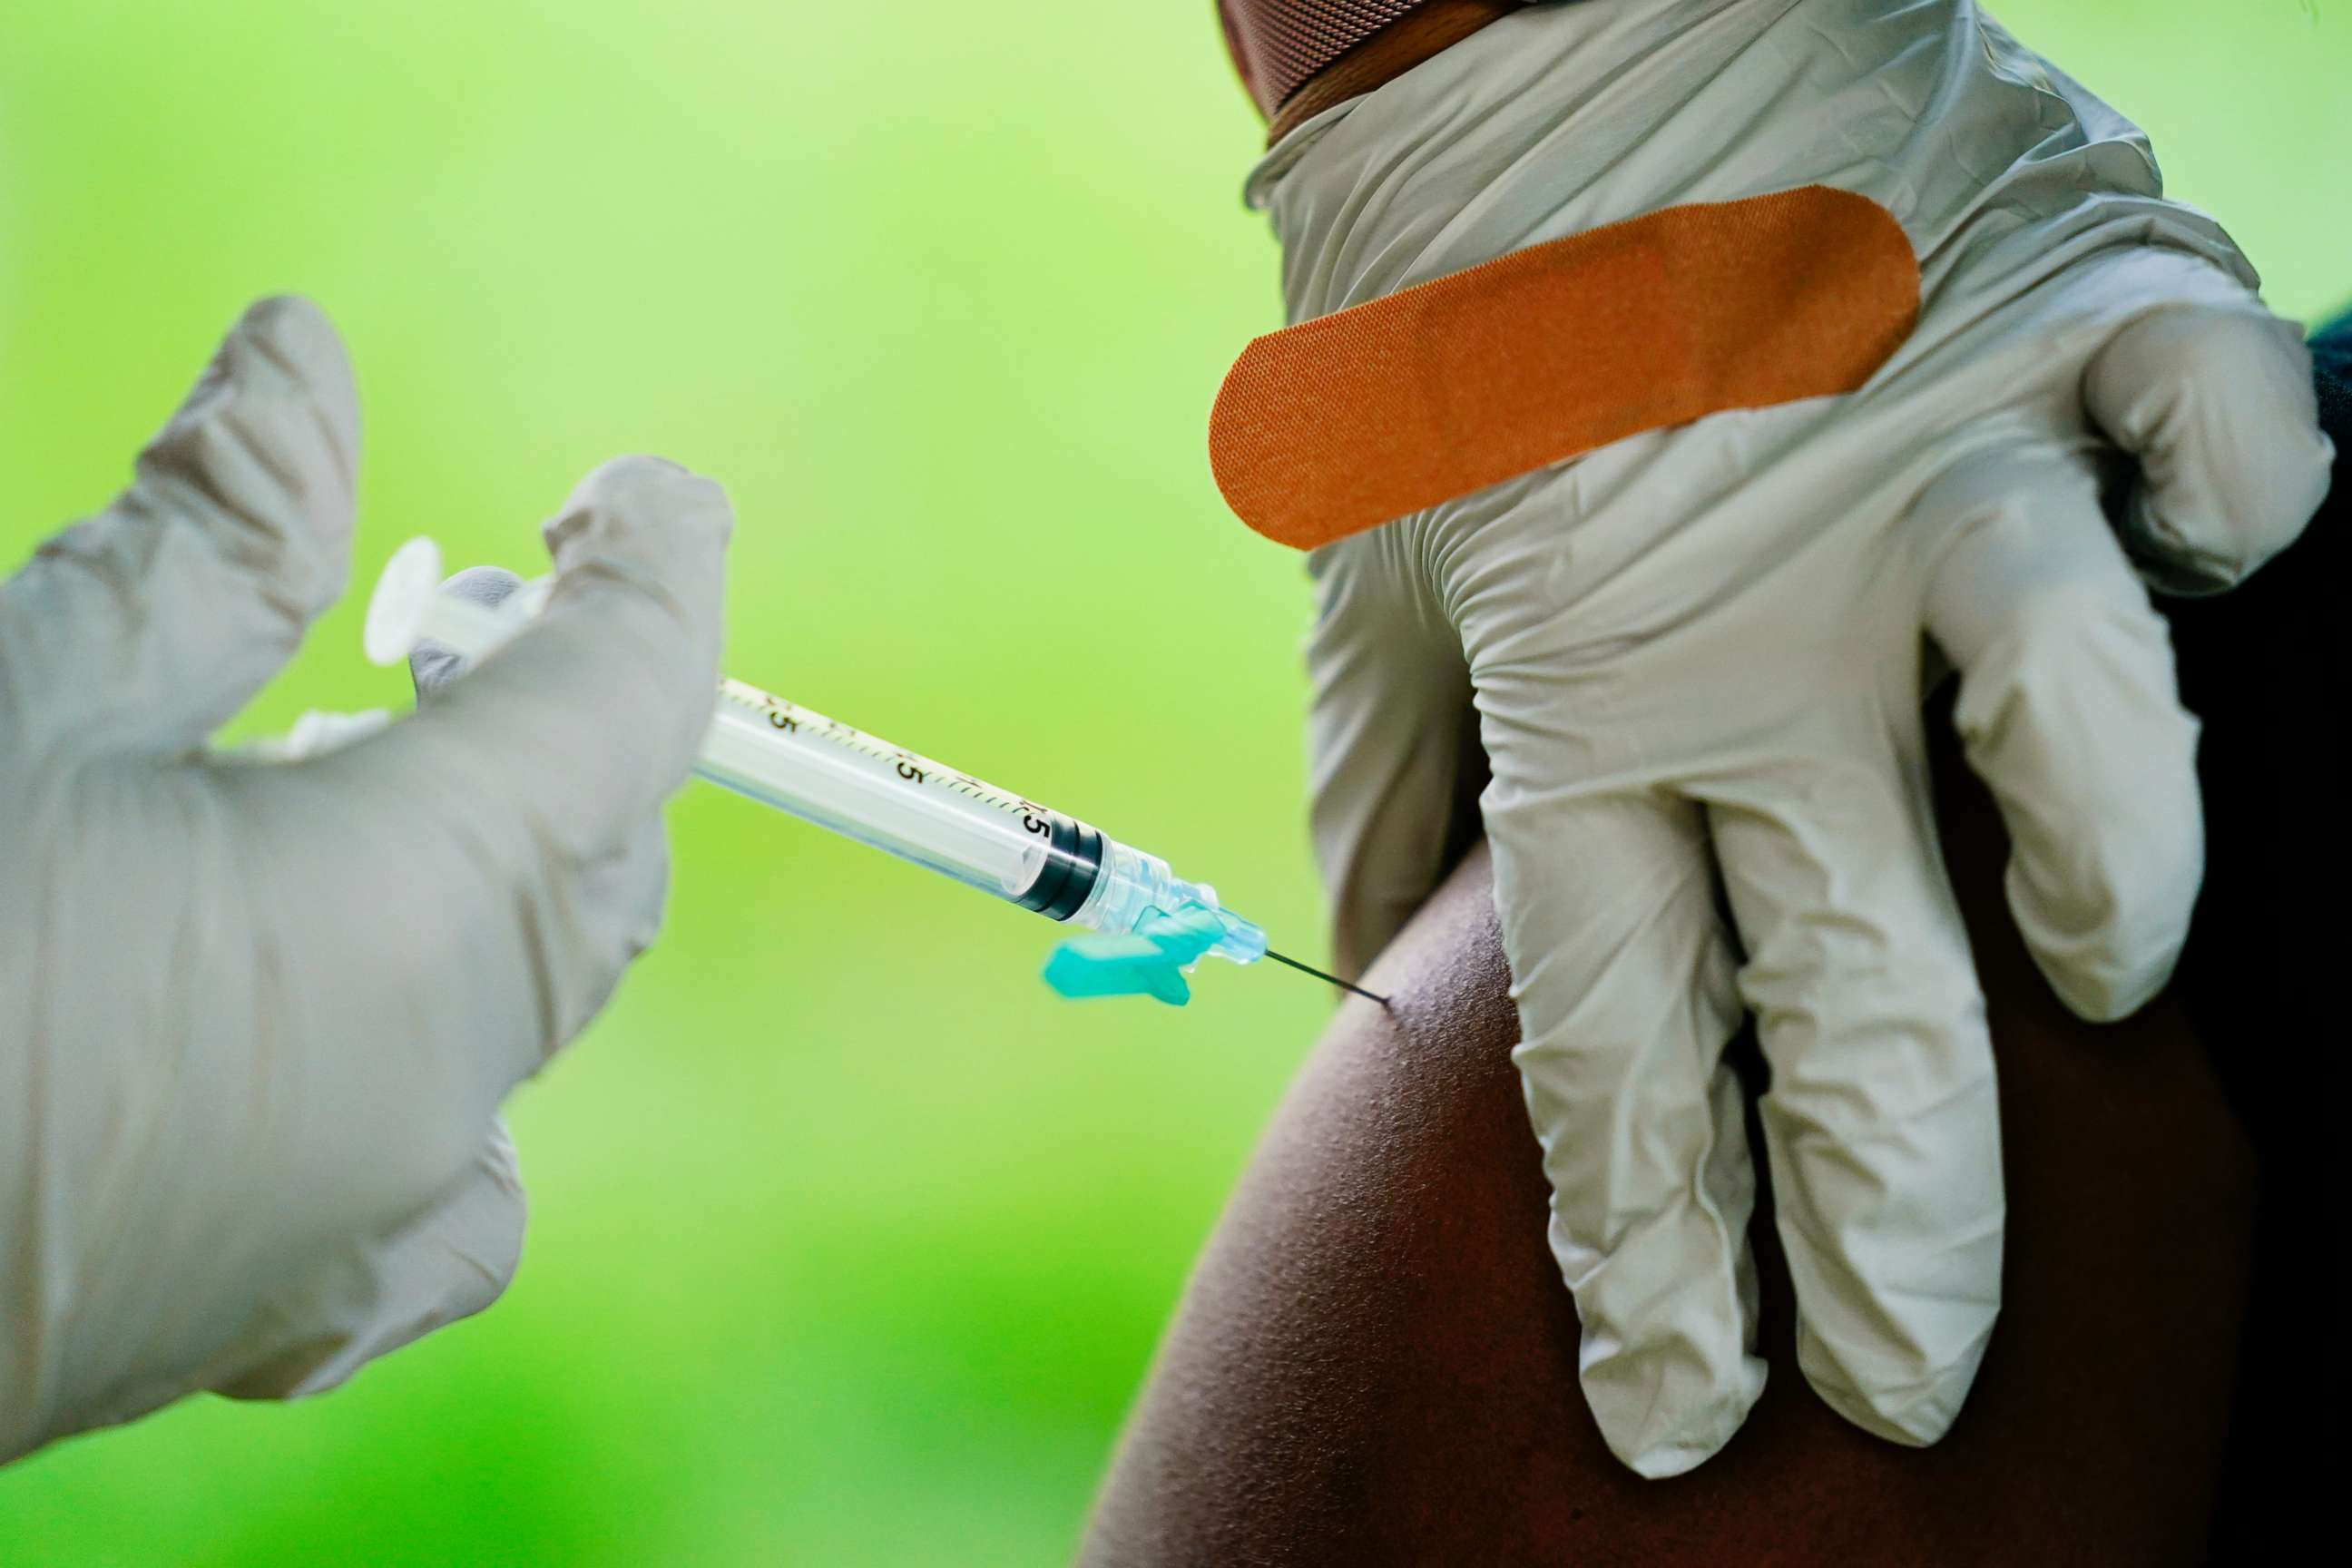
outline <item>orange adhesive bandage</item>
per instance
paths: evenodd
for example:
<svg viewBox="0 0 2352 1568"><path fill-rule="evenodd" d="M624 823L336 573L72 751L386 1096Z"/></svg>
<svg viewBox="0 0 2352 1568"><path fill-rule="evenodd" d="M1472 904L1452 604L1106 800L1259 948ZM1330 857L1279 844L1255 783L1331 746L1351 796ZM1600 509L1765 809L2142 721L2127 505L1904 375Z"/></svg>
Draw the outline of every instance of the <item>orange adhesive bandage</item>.
<svg viewBox="0 0 2352 1568"><path fill-rule="evenodd" d="M1681 206L1542 245L1255 340L1226 376L1211 421L1212 469L1227 501L1253 530L1303 551L1642 432L1722 412L1851 392L1863 385L1908 336L1918 314L1920 278L1916 254L1894 215L1866 197L1817 185L1730 203Z"/></svg>

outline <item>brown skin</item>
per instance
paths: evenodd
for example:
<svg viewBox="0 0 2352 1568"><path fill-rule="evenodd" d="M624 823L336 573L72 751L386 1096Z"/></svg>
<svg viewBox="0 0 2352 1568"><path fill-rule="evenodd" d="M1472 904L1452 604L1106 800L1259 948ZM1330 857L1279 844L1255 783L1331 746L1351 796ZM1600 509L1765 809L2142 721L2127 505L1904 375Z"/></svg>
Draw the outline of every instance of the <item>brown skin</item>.
<svg viewBox="0 0 2352 1568"><path fill-rule="evenodd" d="M1197 1270L1110 1473L1079 1561L1092 1568L1265 1564L1783 1563L1958 1564L2034 1561L2150 1563L2201 1562L2228 1413L2252 1235L2253 1161L2179 1004L2168 997L2121 1026L2086 1026L2053 999L2008 921L1998 884L2006 848L1990 803L1946 745L1937 763L1948 859L1970 921L2000 1062L2010 1201L2005 1314L1966 1414L1937 1448L1907 1451L1864 1436L1818 1401L1795 1368L1790 1289L1767 1208L1756 1227L1770 1384L1733 1445L1687 1478L1650 1483L1623 1469L1604 1448L1575 1382L1577 1322L1543 1237L1547 1189L1508 1054L1517 1038L1484 849L1475 850L1381 959L1372 986L1394 994L1392 1015L1357 1001L1344 1007L1280 1110Z"/></svg>

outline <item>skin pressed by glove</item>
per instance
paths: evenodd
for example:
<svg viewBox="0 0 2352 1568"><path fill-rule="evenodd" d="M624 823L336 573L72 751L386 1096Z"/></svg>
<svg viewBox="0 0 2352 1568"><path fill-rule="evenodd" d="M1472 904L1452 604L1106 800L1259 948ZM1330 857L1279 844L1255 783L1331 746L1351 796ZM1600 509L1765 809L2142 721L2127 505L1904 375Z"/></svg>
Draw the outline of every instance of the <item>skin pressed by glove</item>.
<svg viewBox="0 0 2352 1568"><path fill-rule="evenodd" d="M1654 211L1826 185L1891 213L1919 259L1918 325L1859 390L1646 431L1324 545L1308 557L1319 609L1310 645L1313 824L1348 965L1367 963L1436 882L1465 715L1473 713L1494 777L1482 801L1522 1037L1515 1055L1553 1193L1550 1240L1582 1321L1581 1384L1612 1450L1645 1476L1687 1470L1728 1442L1762 1386L1746 1239L1756 1174L1723 1045L1752 1012L1772 1074L1760 1116L1801 1313L1800 1367L1834 1409L1895 1442L1932 1443L1956 1418L1999 1314L2004 1208L1991 1057L1971 956L1936 852L1919 706L1924 688L1956 671L1965 751L2000 804L2012 843L2008 901L2045 976L2085 1016L2120 1016L2164 984L2202 875L2195 739L2147 585L2208 592L2238 580L2294 538L2326 491L2329 460L2297 331L2262 310L2252 268L2211 221L2167 199L2141 132L1961 0L1696 0L1677 5L1535 6L1495 24L1278 143L1250 182L1283 242L1288 317L1304 321ZM1513 390L1501 379L1464 395L1496 407Z"/></svg>
<svg viewBox="0 0 2352 1568"><path fill-rule="evenodd" d="M585 478L545 529L558 584L533 628L402 721L312 735L288 761L208 752L205 742L283 662L345 582L358 452L357 405L342 346L313 306L279 298L248 310L110 507L46 542L0 595L0 1458L85 1428L129 1419L197 1389L276 1397L331 1385L362 1362L493 1300L514 1266L523 1207L498 1104L593 1016L656 925L664 871L657 810L687 773L714 701L729 505L719 487L657 458L617 458Z"/></svg>

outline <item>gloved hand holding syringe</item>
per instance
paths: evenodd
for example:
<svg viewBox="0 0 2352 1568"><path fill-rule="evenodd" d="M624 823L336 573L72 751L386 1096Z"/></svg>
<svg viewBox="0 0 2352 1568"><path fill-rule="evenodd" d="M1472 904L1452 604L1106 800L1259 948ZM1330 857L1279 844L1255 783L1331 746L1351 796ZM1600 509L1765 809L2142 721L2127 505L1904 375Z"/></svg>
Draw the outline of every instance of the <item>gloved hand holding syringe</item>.
<svg viewBox="0 0 2352 1568"><path fill-rule="evenodd" d="M1103 934L1062 945L1046 969L1046 980L1066 996L1146 993L1180 1005L1190 994L1180 974L1205 953L1246 965L1268 957L1384 1005L1386 1000L1270 950L1260 927L1221 906L1213 888L1176 876L1167 863L1068 816L740 681L726 679L695 772L710 782L1042 914ZM394 553L368 605L365 652L378 665L396 663L425 641L478 660L517 634L545 604L550 579L529 582L493 607L442 591L440 552L431 540L418 537Z"/></svg>

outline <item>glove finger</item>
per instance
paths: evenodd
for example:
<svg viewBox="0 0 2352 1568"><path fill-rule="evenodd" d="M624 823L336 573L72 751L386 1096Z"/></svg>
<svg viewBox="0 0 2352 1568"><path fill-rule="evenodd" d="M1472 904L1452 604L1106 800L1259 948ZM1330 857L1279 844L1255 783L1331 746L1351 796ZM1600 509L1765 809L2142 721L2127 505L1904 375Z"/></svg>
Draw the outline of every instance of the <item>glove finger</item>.
<svg viewBox="0 0 2352 1568"><path fill-rule="evenodd" d="M1850 758L1826 744L1782 762L1755 763L1701 785L1727 895L1748 957L1739 980L1771 1072L1760 1106L1778 1222L1800 1309L1800 1366L1827 1403L1865 1430L1906 1445L1934 1443L1958 1413L1998 1315L2004 1204L1992 1058L1967 940L1936 851L1923 766L1900 767L1894 754ZM1870 700L1845 733L1885 733L1884 703Z"/></svg>
<svg viewBox="0 0 2352 1568"><path fill-rule="evenodd" d="M419 1212L383 1235L337 1243L331 1255L260 1303L253 1327L221 1361L226 1370L210 1382L215 1391L239 1399L289 1399L322 1392L346 1381L359 1367L439 1329L485 1310L504 1292L519 1264L528 1210L514 1150L503 1121L499 1121L467 1170Z"/></svg>
<svg viewBox="0 0 2352 1568"><path fill-rule="evenodd" d="M1358 977L1433 891L1448 868L1451 828L1457 816L1461 758L1474 716L1471 688L1458 637L1423 596L1401 559L1397 531L1382 529L1317 551L1310 566L1317 579L1318 619L1307 647L1313 693L1308 727L1310 828L1334 920L1333 954L1340 974Z"/></svg>
<svg viewBox="0 0 2352 1568"><path fill-rule="evenodd" d="M191 773L195 807L225 837L220 879L245 893L239 948L266 955L256 1002L273 1021L254 1072L277 1086L249 1108L257 1160L304 1174L303 1222L325 1233L384 1226L440 1190L472 1154L472 1141L508 1091L579 1031L605 1001L657 915L665 868L656 822L661 799L684 776L714 704L726 503L717 487L663 463L610 464L583 484L555 531L561 580L538 622L407 720L353 745L284 767L209 763ZM331 1069L310 1060L304 1041L336 1044Z"/></svg>
<svg viewBox="0 0 2352 1568"><path fill-rule="evenodd" d="M0 689L0 719L32 750L167 753L196 746L290 658L307 624L340 594L347 572L359 436L356 399L343 347L317 307L297 298L261 300L235 324L187 399L138 458L135 482L105 510L47 542L23 573L0 589L0 658L12 677Z"/></svg>
<svg viewBox="0 0 2352 1568"><path fill-rule="evenodd" d="M2081 463L2054 456L2023 455L1982 459L1944 475L1918 501L1915 516L1938 542L1925 590L1927 630L1962 674L1955 720L1971 765L1995 794L2012 844L2005 887L2011 910L2045 977L2071 1008L2089 1019L2118 1018L2141 1005L2166 984L2184 941L2202 872L2202 818L2194 763L2198 724L2179 704L2168 633L2104 521L2092 476Z"/></svg>
<svg viewBox="0 0 2352 1568"><path fill-rule="evenodd" d="M612 976L606 994L627 964L651 945L662 920L668 879L668 863L663 821L657 810L611 855L585 861L579 869L584 942ZM420 704L432 701L471 668L471 662L455 649L426 640L412 650L408 664ZM454 574L442 584L442 593L493 609L523 585L520 576L495 566L477 566Z"/></svg>
<svg viewBox="0 0 2352 1568"><path fill-rule="evenodd" d="M462 679L441 688L413 721L378 742L376 763L399 777L414 799L436 799L507 852L552 853L572 863L601 860L620 850L686 777L709 726L718 681L723 561L732 514L719 486L657 458L617 458L586 477L546 531L558 573L548 605L533 624Z"/></svg>
<svg viewBox="0 0 2352 1568"><path fill-rule="evenodd" d="M583 950L606 976L587 1005L591 1013L602 1008L627 966L653 944L664 916L670 870L664 824L659 812L647 817L614 854L584 863L580 868L578 900Z"/></svg>
<svg viewBox="0 0 2352 1568"><path fill-rule="evenodd" d="M2319 428L2310 356L2294 324L2271 316L2251 304L2242 311L2184 304L2142 315L2125 325L2092 361L2083 384L2086 407L2111 439L2137 458L2139 473L2124 517L2124 541L2151 586L2182 594L2214 593L2232 586L2295 539L2327 493L2334 447Z"/></svg>
<svg viewBox="0 0 2352 1568"><path fill-rule="evenodd" d="M1486 803L1505 943L1516 986L1523 1037L1514 1055L1552 1190L1551 1246L1581 1319L1580 1382L1601 1434L1620 1460L1648 1478L1681 1474L1727 1443L1762 1390L1765 1365L1754 1353L1755 1283L1746 1233L1755 1193L1738 1083L1721 1057L1740 1019L1729 946L1717 910L1703 824L1696 807L1645 793L1601 795L1562 790L1539 769L1517 775L1525 747L1491 744L1497 773Z"/></svg>

